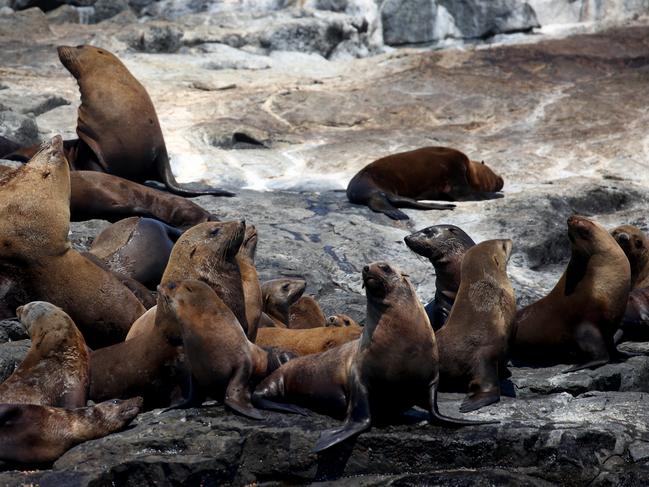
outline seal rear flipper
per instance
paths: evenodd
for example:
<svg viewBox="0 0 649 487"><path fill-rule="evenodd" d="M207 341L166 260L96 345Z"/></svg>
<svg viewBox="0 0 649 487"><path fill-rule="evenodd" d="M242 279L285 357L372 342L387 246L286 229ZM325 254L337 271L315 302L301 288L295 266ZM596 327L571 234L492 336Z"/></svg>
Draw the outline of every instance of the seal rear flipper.
<svg viewBox="0 0 649 487"><path fill-rule="evenodd" d="M607 364L610 360L609 350L613 351L615 347L611 336L610 346L607 346L600 330L597 326L590 322L584 321L577 326L575 334L575 341L579 349L581 357L586 359L585 363L577 364L561 372L568 373L586 369L596 368L603 365Z"/></svg>
<svg viewBox="0 0 649 487"><path fill-rule="evenodd" d="M392 205L384 193L376 193L369 198L366 205L373 211L384 214L390 218L396 220L407 220L409 217Z"/></svg>
<svg viewBox="0 0 649 487"><path fill-rule="evenodd" d="M234 197L235 193L216 188L203 190L192 190L182 187L176 180L171 170L168 158L165 150L164 158L159 157L157 163L160 180L169 192L180 196L191 197L204 195L221 196Z"/></svg>
<svg viewBox="0 0 649 487"><path fill-rule="evenodd" d="M500 401L500 393L496 389L491 391L480 391L476 393L467 395L463 401L459 409L460 412L464 413L477 410L483 407Z"/></svg>
<svg viewBox="0 0 649 487"><path fill-rule="evenodd" d="M187 397L183 400L163 410L162 413L164 413L176 409L186 409L194 407L200 407L206 398L202 391L199 391L195 383L195 379L191 375L186 381L188 386Z"/></svg>
<svg viewBox="0 0 649 487"><path fill-rule="evenodd" d="M283 403L276 402L253 394L253 398L252 401L255 406L261 409L286 413L293 414L298 414L303 416L307 416L311 415L311 411L307 409L291 404Z"/></svg>
<svg viewBox="0 0 649 487"><path fill-rule="evenodd" d="M460 407L460 412L464 413L476 410L500 400L500 393L498 371L498 358L490 359L487 357L483 357L474 369L474 378L470 381L467 394Z"/></svg>
<svg viewBox="0 0 649 487"><path fill-rule="evenodd" d="M449 417L444 415L439 411L437 403L437 392L438 384L437 380L431 385L429 395L430 407L429 411L430 413L429 422L435 424L443 426L456 427L475 425L500 424L498 420L490 421L469 420Z"/></svg>
<svg viewBox="0 0 649 487"><path fill-rule="evenodd" d="M251 404L251 395L248 385L250 378L250 372L249 367L243 366L238 368L231 378L226 391L224 401L225 405L240 414L250 418L260 420L265 419L265 416Z"/></svg>
<svg viewBox="0 0 649 487"><path fill-rule="evenodd" d="M453 209L457 206L455 204L425 203L421 202L414 199L399 195L389 194L391 195L386 195L391 204L398 207L425 210L442 210Z"/></svg>

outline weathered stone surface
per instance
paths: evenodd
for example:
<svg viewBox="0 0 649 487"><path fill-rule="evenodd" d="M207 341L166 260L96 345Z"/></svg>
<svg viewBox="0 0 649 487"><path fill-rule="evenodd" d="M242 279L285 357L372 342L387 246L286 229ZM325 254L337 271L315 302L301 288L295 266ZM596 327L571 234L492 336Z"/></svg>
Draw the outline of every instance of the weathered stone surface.
<svg viewBox="0 0 649 487"><path fill-rule="evenodd" d="M0 112L0 135L20 144L27 146L39 143L38 128L33 118L6 110Z"/></svg>
<svg viewBox="0 0 649 487"><path fill-rule="evenodd" d="M3 333L6 338L3 343L7 341L15 341L29 339L29 335L26 330L19 321L15 320L0 320L0 333Z"/></svg>
<svg viewBox="0 0 649 487"><path fill-rule="evenodd" d="M0 344L0 382L2 382L13 373L17 366L21 363L28 351L31 345L30 340L19 340L17 341L11 341Z"/></svg>

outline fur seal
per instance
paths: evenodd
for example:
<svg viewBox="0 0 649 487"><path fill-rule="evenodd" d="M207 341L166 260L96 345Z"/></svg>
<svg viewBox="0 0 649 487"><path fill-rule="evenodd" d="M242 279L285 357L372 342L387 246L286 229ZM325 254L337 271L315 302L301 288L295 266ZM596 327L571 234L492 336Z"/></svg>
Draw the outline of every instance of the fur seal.
<svg viewBox="0 0 649 487"><path fill-rule="evenodd" d="M76 47L62 46L57 48L59 58L64 67L76 78L81 94L81 105L78 110L77 131L79 138L77 145L71 152L70 163L74 169L101 171L139 183L151 180L161 182L171 192L184 196L196 196L204 194L219 196L233 196L233 193L219 189L197 191L185 189L177 183L171 169L166 147L155 109L146 90L115 55L104 49L86 45Z"/></svg>
<svg viewBox="0 0 649 487"><path fill-rule="evenodd" d="M181 326L184 349L192 380L191 395L179 408L202 404L203 400L208 396L224 402L226 406L238 413L253 419L263 419L263 415L250 403L250 382L265 377L280 365L278 358L262 349L248 340L235 316L209 285L200 281L186 280L176 283L170 282L159 288L160 294L174 313Z"/></svg>
<svg viewBox="0 0 649 487"><path fill-rule="evenodd" d="M362 332L362 328L357 325L349 325L351 326L337 327L333 326L302 329L289 329L274 327L265 327L258 330L256 343L260 346L265 347L274 347L279 349L288 350L293 352L300 356L322 352L359 338Z"/></svg>
<svg viewBox="0 0 649 487"><path fill-rule="evenodd" d="M129 289L119 282L116 277L100 268L71 247L68 237L70 220L69 216L70 184L69 167L63 154L62 139L59 135L46 145L25 165L0 179L0 195L4 204L0 207L0 268L12 267L18 270L19 278L13 275L6 278L10 280L19 279L27 288L21 292L31 301L46 301L60 307L70 316L82 333L88 345L93 348L107 345L123 340L132 323L145 312L145 308ZM27 302L11 303L17 306Z"/></svg>
<svg viewBox="0 0 649 487"><path fill-rule="evenodd" d="M328 323L318 303L313 296L301 296L289 309L289 313L288 328L293 329L299 329L323 327Z"/></svg>
<svg viewBox="0 0 649 487"><path fill-rule="evenodd" d="M509 376L506 368L508 348L513 332L513 325L516 313L516 303L514 291L507 275L507 264L512 248L512 240L489 240L480 243L468 250L462 262L462 279L452 310L445 325L436 334L439 356L440 389L469 391L460 408L461 412L472 411L500 400L500 378Z"/></svg>
<svg viewBox="0 0 649 487"><path fill-rule="evenodd" d="M515 321L516 332L512 352L514 358L522 363L548 364L577 363L565 372L600 366L621 355L614 345L614 337L624 313L630 290L631 273L628 259L613 237L600 225L583 217L571 216L568 220L568 234L572 248L572 254L566 270L553 290L545 297L519 311Z"/></svg>
<svg viewBox="0 0 649 487"><path fill-rule="evenodd" d="M102 437L122 429L136 417L142 405L142 399L138 397L127 400L110 400L94 406L75 409L66 409L35 405L11 404L0 404L0 460L11 462L40 464L54 462L68 450L79 443Z"/></svg>
<svg viewBox="0 0 649 487"><path fill-rule="evenodd" d="M366 166L352 178L347 188L347 197L351 203L366 205L375 212L383 213L392 219L401 220L409 219L406 214L397 209L398 207L428 210L434 209L441 210L455 208L453 204L423 203L417 200L454 200L461 199L476 193L491 193L501 191L504 180L483 163L473 161L460 151L445 147L426 147L381 158Z"/></svg>
<svg viewBox="0 0 649 487"><path fill-rule="evenodd" d="M336 314L328 317L327 322L325 326L332 327L341 327L356 326L361 327L357 322L347 315L343 314Z"/></svg>
<svg viewBox="0 0 649 487"><path fill-rule="evenodd" d="M289 322L289 312L290 308L302 295L306 287L306 283L303 279L289 278L281 278L263 282L261 286L263 301L263 312L271 319L272 325L266 320L261 326L273 326L282 328L286 328Z"/></svg>
<svg viewBox="0 0 649 487"><path fill-rule="evenodd" d="M85 406L88 389L90 357L83 337L69 316L61 309L49 303L43 302L32 302L17 308L17 314L21 322L30 334L31 347L26 357L9 378L0 385L0 403L31 404L68 408L76 408Z"/></svg>
<svg viewBox="0 0 649 487"><path fill-rule="evenodd" d="M344 426L323 433L314 448L315 453L322 451L370 428L376 418L389 418L415 405L424 406L430 413L430 420L438 423L457 426L477 423L443 416L437 408L438 356L434 333L410 281L388 263L378 262L363 267L363 279L367 292L367 322L359 339L321 353L297 358L287 362L258 385L253 395L253 404L260 408L272 408L278 403L293 403L339 418L347 416Z"/></svg>
<svg viewBox="0 0 649 487"><path fill-rule="evenodd" d="M247 335L250 341L254 343L257 335L257 331L262 314L263 302L261 287L257 271L254 262L258 240L258 235L254 225L246 225L244 240L237 254L236 259L240 269L245 305L245 309L246 319L248 323L248 331Z"/></svg>
<svg viewBox="0 0 649 487"><path fill-rule="evenodd" d="M475 243L462 229L454 225L433 225L404 237L405 244L415 253L429 259L435 270L435 282L436 292L433 300L426 305L425 309L434 330L439 330L446 321L453 305L461 280L461 266L464 255Z"/></svg>
<svg viewBox="0 0 649 487"><path fill-rule="evenodd" d="M98 234L88 251L101 259L112 270L136 280L149 288L154 288L159 284L169 259L174 244L181 235L183 231L153 219L136 217L130 217L113 224Z"/></svg>

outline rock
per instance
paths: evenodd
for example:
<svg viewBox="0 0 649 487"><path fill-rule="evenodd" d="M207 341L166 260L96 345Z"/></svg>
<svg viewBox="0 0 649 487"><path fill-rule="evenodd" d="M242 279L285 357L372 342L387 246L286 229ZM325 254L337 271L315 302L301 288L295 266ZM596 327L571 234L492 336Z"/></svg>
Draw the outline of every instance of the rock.
<svg viewBox="0 0 649 487"><path fill-rule="evenodd" d="M129 4L126 0L97 0L94 4L94 22L100 22L109 19L122 12L130 9Z"/></svg>
<svg viewBox="0 0 649 487"><path fill-rule="evenodd" d="M20 144L24 146L29 146L39 143L38 128L33 118L15 113L10 111L0 111L0 135Z"/></svg>
<svg viewBox="0 0 649 487"><path fill-rule="evenodd" d="M646 15L648 6L646 0L616 0L605 2L594 2L587 0L526 0L534 10L537 17L542 26L551 25L598 21L617 22L636 18L642 15Z"/></svg>
<svg viewBox="0 0 649 487"><path fill-rule="evenodd" d="M266 56L261 56L249 53L229 46L225 44L213 43L208 43L197 46L196 51L206 53L204 68L216 70L225 69L248 69L252 70L267 69L271 66L270 59Z"/></svg>
<svg viewBox="0 0 649 487"><path fill-rule="evenodd" d="M70 101L59 96L53 95L44 95L33 100L30 101L34 104L22 110L24 114L37 117L49 111L61 106L71 105Z"/></svg>
<svg viewBox="0 0 649 487"><path fill-rule="evenodd" d="M0 333L4 334L6 338L5 342L10 340L15 341L29 339L29 334L18 320L0 320Z"/></svg>
<svg viewBox="0 0 649 487"><path fill-rule="evenodd" d="M46 38L52 35L46 16L39 8L30 8L27 10L11 13L4 11L0 17L0 42L23 42L36 39Z"/></svg>
<svg viewBox="0 0 649 487"><path fill-rule="evenodd" d="M50 24L75 23L80 23L80 15L79 10L75 7L71 5L63 5L48 12L46 15Z"/></svg>
<svg viewBox="0 0 649 487"><path fill-rule="evenodd" d="M0 344L0 383L10 376L25 357L31 345L30 340L19 340Z"/></svg>
<svg viewBox="0 0 649 487"><path fill-rule="evenodd" d="M172 25L149 23L143 26L134 34L128 34L125 39L132 48L142 52L155 53L170 53L177 52L181 46L181 39L184 33L177 27Z"/></svg>

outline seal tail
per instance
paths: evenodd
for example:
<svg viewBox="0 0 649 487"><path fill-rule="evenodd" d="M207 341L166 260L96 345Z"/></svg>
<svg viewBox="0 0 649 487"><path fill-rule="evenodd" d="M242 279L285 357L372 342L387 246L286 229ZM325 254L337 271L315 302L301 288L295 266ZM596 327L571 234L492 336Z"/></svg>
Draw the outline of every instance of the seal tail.
<svg viewBox="0 0 649 487"><path fill-rule="evenodd" d="M163 157L158 162L158 168L160 180L165 186L168 191L179 196L191 197L204 195L221 196L233 197L236 194L225 190L216 188L203 190L192 190L182 187L176 180L171 169L167 155L165 150Z"/></svg>

